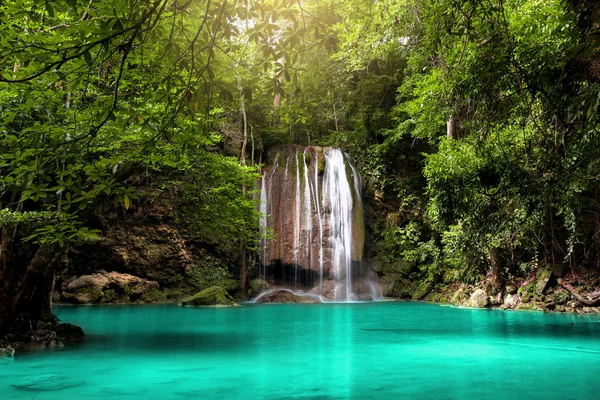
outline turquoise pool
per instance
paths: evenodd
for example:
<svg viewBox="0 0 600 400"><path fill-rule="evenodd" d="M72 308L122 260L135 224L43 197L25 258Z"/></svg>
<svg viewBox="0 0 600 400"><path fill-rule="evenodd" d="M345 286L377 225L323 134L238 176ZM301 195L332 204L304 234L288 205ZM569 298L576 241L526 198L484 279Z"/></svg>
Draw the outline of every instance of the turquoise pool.
<svg viewBox="0 0 600 400"><path fill-rule="evenodd" d="M23 399L401 399L600 399L600 317L463 309L411 302L384 302L380 303L298 305L247 305L237 308L182 308L176 305L57 307L55 311L63 321L82 326L88 336L87 340L59 350L19 354L12 360L0 361L0 396L2 400Z"/></svg>

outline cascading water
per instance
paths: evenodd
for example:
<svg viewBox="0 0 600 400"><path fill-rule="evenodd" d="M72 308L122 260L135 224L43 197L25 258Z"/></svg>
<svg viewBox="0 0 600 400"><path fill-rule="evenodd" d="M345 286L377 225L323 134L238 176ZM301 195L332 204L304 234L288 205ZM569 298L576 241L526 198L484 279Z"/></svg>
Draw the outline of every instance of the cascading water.
<svg viewBox="0 0 600 400"><path fill-rule="evenodd" d="M304 294L315 295L325 301L371 300L380 297L378 286L371 272L365 269L362 262L364 246L364 225L361 192L362 181L358 172L347 155L338 149L287 145L272 149L267 154L267 162L261 184L261 234L269 233L270 238L261 240L261 260L259 273L270 289L293 289Z"/></svg>

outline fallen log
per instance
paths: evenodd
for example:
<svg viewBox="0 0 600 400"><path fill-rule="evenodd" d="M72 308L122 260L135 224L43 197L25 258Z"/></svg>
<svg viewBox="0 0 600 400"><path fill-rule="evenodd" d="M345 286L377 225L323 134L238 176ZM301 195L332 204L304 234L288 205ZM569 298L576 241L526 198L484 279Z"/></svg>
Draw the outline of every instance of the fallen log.
<svg viewBox="0 0 600 400"><path fill-rule="evenodd" d="M571 293L578 301L587 306L595 307L600 305L600 296L590 299L583 297L572 285L560 278L556 281L558 281L559 285Z"/></svg>

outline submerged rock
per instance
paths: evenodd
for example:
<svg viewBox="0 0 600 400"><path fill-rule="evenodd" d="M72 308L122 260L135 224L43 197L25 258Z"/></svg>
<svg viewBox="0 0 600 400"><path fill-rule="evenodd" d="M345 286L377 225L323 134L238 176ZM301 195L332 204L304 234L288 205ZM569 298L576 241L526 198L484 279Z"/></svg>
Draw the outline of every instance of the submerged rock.
<svg viewBox="0 0 600 400"><path fill-rule="evenodd" d="M237 306L237 304L229 293L222 288L218 286L214 286L209 288L205 289L190 297L182 300L182 305L187 306Z"/></svg>
<svg viewBox="0 0 600 400"><path fill-rule="evenodd" d="M486 308L489 304L489 299L487 294L484 290L480 289L477 289L470 297L469 304L471 307L478 308Z"/></svg>
<svg viewBox="0 0 600 400"><path fill-rule="evenodd" d="M74 380L54 374L46 374L42 375L25 377L17 383L13 384L12 386L20 390L27 391L36 391L40 392L45 391L54 391L79 386L84 382Z"/></svg>
<svg viewBox="0 0 600 400"><path fill-rule="evenodd" d="M320 303L320 301L317 297L309 295L301 294L297 294L287 290L277 290L265 294L260 297L256 300L256 303L263 304L290 303Z"/></svg>

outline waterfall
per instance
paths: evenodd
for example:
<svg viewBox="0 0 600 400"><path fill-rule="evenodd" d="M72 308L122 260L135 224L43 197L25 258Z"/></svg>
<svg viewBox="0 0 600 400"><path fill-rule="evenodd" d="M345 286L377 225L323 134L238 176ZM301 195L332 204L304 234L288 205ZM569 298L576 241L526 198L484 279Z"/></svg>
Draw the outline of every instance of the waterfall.
<svg viewBox="0 0 600 400"><path fill-rule="evenodd" d="M319 296L323 301L340 301L369 300L379 297L376 279L371 271L365 269L362 262L364 246L364 222L361 190L362 180L350 157L337 148L304 147L287 145L268 150L261 185L260 207L261 257L259 273L270 288L292 289L307 294ZM280 157L286 158L285 169L279 166ZM264 237L268 231L270 235L269 241Z"/></svg>

